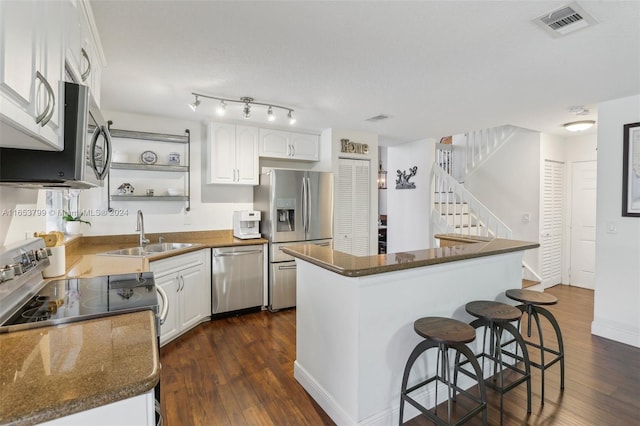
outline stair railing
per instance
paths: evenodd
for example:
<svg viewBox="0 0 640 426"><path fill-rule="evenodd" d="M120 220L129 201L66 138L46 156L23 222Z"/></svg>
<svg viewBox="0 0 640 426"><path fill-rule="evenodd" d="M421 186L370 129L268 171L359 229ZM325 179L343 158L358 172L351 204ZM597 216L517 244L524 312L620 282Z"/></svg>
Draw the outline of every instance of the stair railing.
<svg viewBox="0 0 640 426"><path fill-rule="evenodd" d="M437 218L437 228L444 229L448 232L470 235L511 239L512 230L466 189L463 185L459 183L439 165L434 164L434 190L441 195L434 200L434 208Z"/></svg>
<svg viewBox="0 0 640 426"><path fill-rule="evenodd" d="M501 146L516 133L516 127L509 125L502 126L478 130L465 133L466 140L465 175L476 169L484 162Z"/></svg>

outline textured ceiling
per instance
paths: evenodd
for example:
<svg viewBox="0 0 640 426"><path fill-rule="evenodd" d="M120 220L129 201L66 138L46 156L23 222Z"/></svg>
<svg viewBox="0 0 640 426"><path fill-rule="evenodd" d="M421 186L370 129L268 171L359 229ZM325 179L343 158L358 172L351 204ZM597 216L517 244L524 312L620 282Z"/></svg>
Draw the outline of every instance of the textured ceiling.
<svg viewBox="0 0 640 426"><path fill-rule="evenodd" d="M90 0L107 63L102 80L102 103L103 109L195 120L213 119L215 102L204 100L195 114L187 105L194 100L191 91L231 98L250 96L260 102L281 104L295 109L298 129L318 130L336 128L378 133L382 145L443 136L504 124L509 124L554 134L567 134L560 124L584 118L597 118L597 103L640 93L640 1L582 1L578 2L599 24L556 39L550 36L533 23L533 19L568 3L555 1L438 1L336 2L290 1L286 2L144 1ZM578 118L567 110L572 105L585 105L592 113ZM380 114L391 116L388 120L372 123L364 119ZM256 109L252 123L267 123ZM239 109L227 114L240 118ZM284 119L274 125L285 126Z"/></svg>

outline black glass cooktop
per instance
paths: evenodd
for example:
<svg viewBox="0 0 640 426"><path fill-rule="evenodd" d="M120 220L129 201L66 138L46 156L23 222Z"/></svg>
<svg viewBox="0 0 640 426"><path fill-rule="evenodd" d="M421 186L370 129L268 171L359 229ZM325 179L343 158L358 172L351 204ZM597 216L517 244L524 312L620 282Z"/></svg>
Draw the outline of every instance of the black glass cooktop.
<svg viewBox="0 0 640 426"><path fill-rule="evenodd" d="M111 275L89 278L66 279L50 281L3 324L1 328L5 331L57 324L146 309L151 309L158 314L158 299L152 271L143 273Z"/></svg>

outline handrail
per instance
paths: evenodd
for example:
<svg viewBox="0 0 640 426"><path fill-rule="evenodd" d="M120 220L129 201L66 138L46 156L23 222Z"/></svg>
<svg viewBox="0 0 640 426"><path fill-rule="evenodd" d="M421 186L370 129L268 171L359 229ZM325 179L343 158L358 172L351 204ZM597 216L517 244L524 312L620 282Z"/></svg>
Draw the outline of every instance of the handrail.
<svg viewBox="0 0 640 426"><path fill-rule="evenodd" d="M487 129L477 130L465 133L466 141L466 146L465 175L476 169L490 157L501 146L516 133L516 127L509 125L506 125Z"/></svg>
<svg viewBox="0 0 640 426"><path fill-rule="evenodd" d="M439 212L438 223L450 232L469 235L490 236L509 239L512 235L512 230L466 189L463 185L459 183L439 165L434 164L434 182L437 186L434 190L441 194L438 200L434 200L434 209Z"/></svg>
<svg viewBox="0 0 640 426"><path fill-rule="evenodd" d="M542 282L544 281L542 277L533 270L531 266L530 266L524 261L522 261L523 268L527 270L534 276L537 281Z"/></svg>

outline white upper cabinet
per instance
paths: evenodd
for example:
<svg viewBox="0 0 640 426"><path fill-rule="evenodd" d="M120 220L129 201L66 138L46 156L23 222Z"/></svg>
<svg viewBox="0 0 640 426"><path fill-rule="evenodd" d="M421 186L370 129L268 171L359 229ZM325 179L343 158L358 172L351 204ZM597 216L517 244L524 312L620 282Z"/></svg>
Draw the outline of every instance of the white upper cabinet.
<svg viewBox="0 0 640 426"><path fill-rule="evenodd" d="M0 146L26 149L59 151L63 149L62 118L64 101L61 97L60 86L65 79L65 60L69 65L71 73L78 82L89 86L95 99L99 104L101 68L100 50L95 31L91 31L91 12L87 2L79 0L55 1L21 0L17 1L0 1L0 132L3 136L0 140Z"/></svg>
<svg viewBox="0 0 640 426"><path fill-rule="evenodd" d="M66 11L66 20L68 24L67 32L66 59L71 72L78 83L89 86L92 94L99 107L100 103L101 83L101 77L102 63L99 56L100 47L90 23L91 14L86 2L69 0L65 3Z"/></svg>
<svg viewBox="0 0 640 426"><path fill-rule="evenodd" d="M308 161L319 161L319 137L314 135L267 129L260 129L260 157Z"/></svg>
<svg viewBox="0 0 640 426"><path fill-rule="evenodd" d="M259 176L258 145L259 129L254 127L222 123L212 123L208 125L207 137L209 148L209 170L207 183L216 184L257 185Z"/></svg>
<svg viewBox="0 0 640 426"><path fill-rule="evenodd" d="M48 2L23 0L23 1L0 2L0 131L3 135L0 144L5 147L47 150L63 150L62 132L60 126L61 118L59 86L64 77L64 3L52 1Z"/></svg>

